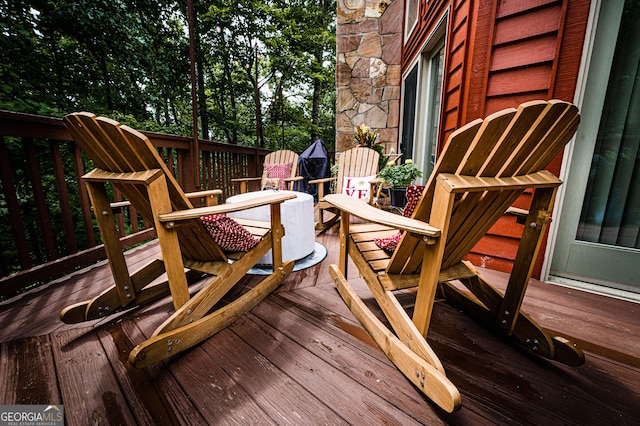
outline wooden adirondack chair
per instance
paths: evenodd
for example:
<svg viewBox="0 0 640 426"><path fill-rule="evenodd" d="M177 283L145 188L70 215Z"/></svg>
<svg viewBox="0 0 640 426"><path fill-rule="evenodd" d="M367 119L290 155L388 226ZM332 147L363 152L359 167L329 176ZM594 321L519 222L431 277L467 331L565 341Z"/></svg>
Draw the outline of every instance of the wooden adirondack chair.
<svg viewBox="0 0 640 426"><path fill-rule="evenodd" d="M135 347L129 356L129 362L136 367L144 367L190 348L221 330L254 306L276 288L293 269L293 261L282 262L281 241L284 231L281 225L280 203L296 196L278 194L240 203L194 208L146 136L115 121L88 113L74 113L64 117L64 123L77 144L93 161L95 169L82 177L86 183L112 272L115 284L94 298L65 308L61 313L61 319L68 324L101 318L130 307L137 306L170 294L176 311L156 329L152 337ZM113 183L144 218L155 225L162 256L133 274L129 272L123 255L106 188L105 183ZM201 217L249 208L267 204L271 206L271 222L245 222L249 231L261 240L247 252L225 253L214 240L203 224ZM223 307L208 313L269 249L273 250L274 272L257 286ZM188 288L188 277L200 278L205 274L212 275L192 298ZM166 280L157 279L166 272Z"/></svg>
<svg viewBox="0 0 640 426"><path fill-rule="evenodd" d="M555 100L528 102L515 109L508 109L469 123L451 135L412 216L408 218L372 208L363 202L339 195L328 195L326 201L341 210L341 246L340 265L330 265L330 273L342 297L379 346L405 375L438 406L449 412L456 410L461 404L460 393L446 376L441 362L426 341L436 290L440 286L448 300L455 302L491 325L496 326L535 354L571 365L584 363L584 353L565 338L551 335L520 310L521 304L550 214L555 192L561 181L544 169L572 137L579 123L578 109L571 104ZM464 257L478 241L524 191L531 188L535 190L507 289L504 295L486 280ZM394 331L390 331L366 306L346 280L347 254L351 257ZM394 296L394 290L416 287L416 300L411 318ZM398 229L403 231L401 240L392 255L378 248L373 239L391 236ZM366 220L365 224L350 224L350 214ZM456 287L455 280L463 284L471 294Z"/></svg>
<svg viewBox="0 0 640 426"><path fill-rule="evenodd" d="M313 180L308 181L311 184L316 184L318 188L318 202L319 220L316 224L316 230L325 231L335 224L339 218L339 210L325 200L325 192L324 187L327 182L335 182L335 194L341 194L345 188L345 182L352 182L355 180L349 178L375 177L378 171L380 154L372 149L364 147L356 147L338 154L336 160L338 167L338 171L337 176ZM372 203L374 195L373 181L368 188L369 191L368 202ZM332 215L327 222L324 219L324 211L329 211ZM350 196L355 195L357 198L357 194L350 194Z"/></svg>
<svg viewBox="0 0 640 426"><path fill-rule="evenodd" d="M280 150L269 153L265 156L264 167L266 168L270 166L285 165L290 164L290 175L282 180L285 184L287 189L293 191L295 182L303 179L303 177L298 175L298 165L299 155L293 151L287 150ZM255 177L235 178L230 181L240 183L240 193L246 193L248 189L248 183L254 181L264 181L265 175L260 177Z"/></svg>

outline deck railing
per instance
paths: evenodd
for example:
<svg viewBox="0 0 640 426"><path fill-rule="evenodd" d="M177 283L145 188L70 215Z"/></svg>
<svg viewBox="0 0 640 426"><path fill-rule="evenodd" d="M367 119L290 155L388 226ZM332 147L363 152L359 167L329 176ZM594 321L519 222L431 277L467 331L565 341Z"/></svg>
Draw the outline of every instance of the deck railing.
<svg viewBox="0 0 640 426"><path fill-rule="evenodd" d="M0 259L0 299L13 295L41 282L45 282L106 257L92 213L88 196L81 176L91 168L91 163L74 144L60 119L4 111L0 111L0 245L2 252ZM267 151L204 140L199 141L199 164L193 164L191 152L192 138L146 132L142 132L147 135L177 179L186 191L221 188L225 198L237 192L238 188L230 180L236 177L255 176L256 170L260 170ZM122 246L128 248L155 237L155 230L144 222L130 205L115 205ZM113 202L123 200L117 191L113 191ZM195 184L194 173L199 173L200 187Z"/></svg>

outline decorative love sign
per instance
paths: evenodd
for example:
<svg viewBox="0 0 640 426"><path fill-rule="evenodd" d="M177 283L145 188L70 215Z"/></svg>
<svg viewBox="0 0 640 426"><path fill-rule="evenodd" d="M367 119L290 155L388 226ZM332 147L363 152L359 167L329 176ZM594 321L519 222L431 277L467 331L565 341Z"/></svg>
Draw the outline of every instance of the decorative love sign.
<svg viewBox="0 0 640 426"><path fill-rule="evenodd" d="M376 175L370 175L372 176L358 177L343 177L342 193L347 195L351 197L363 199L368 200L370 192L370 181L376 178Z"/></svg>

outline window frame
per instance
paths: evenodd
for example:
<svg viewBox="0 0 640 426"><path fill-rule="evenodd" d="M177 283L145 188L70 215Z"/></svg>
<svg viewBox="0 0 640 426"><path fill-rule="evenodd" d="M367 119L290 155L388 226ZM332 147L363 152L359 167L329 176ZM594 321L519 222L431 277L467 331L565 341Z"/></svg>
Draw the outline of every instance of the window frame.
<svg viewBox="0 0 640 426"><path fill-rule="evenodd" d="M444 53L440 68L444 71L446 67L446 54L449 11L447 10L443 14L438 23L425 41L419 53L403 75L402 88L402 110L399 148L403 155L402 161L412 158L423 171L423 182L427 180L431 170L427 162L431 156L434 162L438 155L438 140L431 141L430 146L426 146L429 139L427 135L433 131L433 121L439 127L441 117L444 85L441 80L440 91L437 97L431 87L432 79L432 61L436 54ZM436 117L432 115L433 111L431 104L434 98L439 98L440 103ZM408 87L407 81L417 69L417 80L414 87ZM415 96L412 104L408 105L408 89L415 89ZM430 123L426 124L424 118L428 117ZM411 126L410 130L407 126Z"/></svg>

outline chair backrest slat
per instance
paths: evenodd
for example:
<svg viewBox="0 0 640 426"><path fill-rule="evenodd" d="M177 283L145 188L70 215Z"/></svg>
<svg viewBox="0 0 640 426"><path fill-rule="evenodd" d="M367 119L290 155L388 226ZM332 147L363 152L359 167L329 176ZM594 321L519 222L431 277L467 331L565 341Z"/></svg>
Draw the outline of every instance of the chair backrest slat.
<svg viewBox="0 0 640 426"><path fill-rule="evenodd" d="M485 166L488 156L507 129L516 113L516 109L507 109L494 114L488 117L484 120L482 125L479 129L474 140L468 149L466 154L460 163L455 173L467 176L476 176L481 169Z"/></svg>

